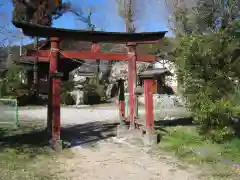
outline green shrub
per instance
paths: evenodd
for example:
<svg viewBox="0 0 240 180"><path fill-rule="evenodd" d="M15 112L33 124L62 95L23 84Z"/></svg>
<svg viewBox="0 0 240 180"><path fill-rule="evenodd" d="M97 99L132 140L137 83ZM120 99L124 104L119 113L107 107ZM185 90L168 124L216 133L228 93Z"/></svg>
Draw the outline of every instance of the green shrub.
<svg viewBox="0 0 240 180"><path fill-rule="evenodd" d="M70 93L73 89L74 87L74 83L71 81L64 81L66 82L62 82L61 89L61 104L69 105L73 105L77 103L75 101L74 99Z"/></svg>
<svg viewBox="0 0 240 180"><path fill-rule="evenodd" d="M214 102L212 102L209 98L203 97L202 98L199 103L199 108L198 106L195 110L194 108L194 113L195 120L199 126L198 128L200 133L203 134L207 135L213 140L217 142L221 142L225 140L229 139L235 135L234 129L234 125L232 119L232 117L236 116L236 110L235 112L233 106L229 101L222 99L218 101Z"/></svg>
<svg viewBox="0 0 240 180"><path fill-rule="evenodd" d="M20 71L22 70L21 67L14 64L12 64L8 69L8 70L5 76L0 84L0 96L3 98L13 98L18 100L18 104L21 106L27 105L30 104L36 104L38 101L35 92L33 88L26 84L22 84L22 82L19 75Z"/></svg>
<svg viewBox="0 0 240 180"><path fill-rule="evenodd" d="M38 104L38 99L35 93L34 95L33 93L31 94L27 93L29 94L23 94L16 97L17 101L18 101L18 105L21 106L31 105Z"/></svg>
<svg viewBox="0 0 240 180"><path fill-rule="evenodd" d="M175 64L177 68L177 73L179 85L188 107L192 112L195 120L199 127L199 131L218 142L231 138L237 133L233 125L232 117L239 115L239 111L235 107L240 105L240 93L236 91L236 87L239 86L240 78L240 55L239 57L240 42L238 38L232 36L229 30L215 32L207 35L195 34L187 36L181 38L180 42L176 48L174 53L176 58L175 60Z"/></svg>
<svg viewBox="0 0 240 180"><path fill-rule="evenodd" d="M70 105L75 105L76 103L74 99L71 95L72 94L67 93L63 93L62 95L61 93L61 104Z"/></svg>
<svg viewBox="0 0 240 180"><path fill-rule="evenodd" d="M99 94L95 91L85 91L84 94L84 98L83 100L84 104L92 105L96 104L100 104L101 102L101 98Z"/></svg>
<svg viewBox="0 0 240 180"><path fill-rule="evenodd" d="M101 85L98 79L96 78L91 78L88 83L88 84L85 85L84 94L84 104L89 104L91 105L96 104L100 104L103 100L107 99L105 97L105 92L104 85Z"/></svg>

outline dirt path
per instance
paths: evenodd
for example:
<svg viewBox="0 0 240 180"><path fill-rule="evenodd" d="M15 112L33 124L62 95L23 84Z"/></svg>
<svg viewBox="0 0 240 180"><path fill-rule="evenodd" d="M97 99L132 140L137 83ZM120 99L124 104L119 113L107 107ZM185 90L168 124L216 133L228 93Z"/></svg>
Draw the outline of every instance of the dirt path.
<svg viewBox="0 0 240 180"><path fill-rule="evenodd" d="M53 179L64 180L112 180L198 180L197 173L191 168L187 170L182 168L172 160L163 155L160 157L152 157L147 151L146 146L145 148L135 141L130 143L130 140L126 139L120 139L113 137L116 132L116 126L117 124L106 122L106 120L113 120L118 118L118 111L116 107L100 107L98 108L85 108L81 109L73 108L61 108L61 118L62 128L66 125L74 125L62 129L61 136L62 140L71 144L72 148L69 150L73 152L73 155L69 156L63 153L60 156L52 167L56 167L57 172L53 172L54 174ZM20 118L25 119L39 119L46 120L47 112L46 108L40 109L20 110ZM56 177L57 173L60 177Z"/></svg>
<svg viewBox="0 0 240 180"><path fill-rule="evenodd" d="M180 168L177 164L167 158L162 156L160 159L156 157L151 157L149 153L146 152L146 149L131 144L127 144L128 140L124 139L111 138L111 139L97 142L94 147L77 147L72 149L74 155L70 157L71 158L62 156L58 159L60 166L59 172L63 172L60 175L61 179L76 180L84 179L85 180L154 180L198 180L197 175L192 168L189 172Z"/></svg>

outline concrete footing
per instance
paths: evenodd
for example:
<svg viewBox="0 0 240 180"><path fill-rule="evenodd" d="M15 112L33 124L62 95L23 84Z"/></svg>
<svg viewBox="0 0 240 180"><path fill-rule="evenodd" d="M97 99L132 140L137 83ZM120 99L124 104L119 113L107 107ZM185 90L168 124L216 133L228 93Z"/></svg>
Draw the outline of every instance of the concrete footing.
<svg viewBox="0 0 240 180"><path fill-rule="evenodd" d="M121 138L124 137L126 137L124 136L128 133L128 129L129 130L127 125L123 124L121 124L117 126L117 137Z"/></svg>
<svg viewBox="0 0 240 180"><path fill-rule="evenodd" d="M123 124L119 124L117 128L117 137L120 138L126 138L130 140L131 139L138 139L140 138L145 146L153 146L157 145L158 141L158 135L153 133L154 132L149 131L144 134L142 129L140 128L134 128L134 129L129 127L129 126Z"/></svg>
<svg viewBox="0 0 240 180"><path fill-rule="evenodd" d="M52 138L49 142L50 145L53 150L57 151L61 151L63 148L63 144L62 140L52 140Z"/></svg>
<svg viewBox="0 0 240 180"><path fill-rule="evenodd" d="M118 125L117 130L117 137L123 138L122 137L128 138L141 137L142 135L142 131L139 129L135 128L135 125L134 127L130 125L123 124L119 124L121 125Z"/></svg>
<svg viewBox="0 0 240 180"><path fill-rule="evenodd" d="M136 125L134 121L132 122L130 122L129 130L130 129L131 130L135 130L136 129Z"/></svg>
<svg viewBox="0 0 240 180"><path fill-rule="evenodd" d="M146 133L148 134L145 134L142 138L144 145L148 146L152 146L157 145L158 141L158 135L156 134L150 133Z"/></svg>

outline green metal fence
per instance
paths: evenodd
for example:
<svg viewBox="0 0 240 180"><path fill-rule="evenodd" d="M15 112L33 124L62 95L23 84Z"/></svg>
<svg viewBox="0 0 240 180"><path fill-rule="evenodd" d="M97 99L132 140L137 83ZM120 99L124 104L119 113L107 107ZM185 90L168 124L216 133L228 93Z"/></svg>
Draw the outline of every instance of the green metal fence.
<svg viewBox="0 0 240 180"><path fill-rule="evenodd" d="M16 99L0 99L0 127L10 127L8 126L14 127L18 127L19 125L19 117L18 104Z"/></svg>

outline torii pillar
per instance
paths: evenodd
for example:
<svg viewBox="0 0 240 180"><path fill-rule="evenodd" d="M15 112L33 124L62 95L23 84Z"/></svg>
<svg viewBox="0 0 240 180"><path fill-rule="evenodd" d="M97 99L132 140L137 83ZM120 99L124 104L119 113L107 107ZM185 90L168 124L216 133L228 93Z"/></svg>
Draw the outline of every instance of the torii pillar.
<svg viewBox="0 0 240 180"><path fill-rule="evenodd" d="M50 143L53 148L53 149L58 150L62 149L62 142L60 139L60 90L61 82L60 78L61 76L58 72L58 63L60 56L59 47L60 49L60 39L56 37L52 37L51 39L50 37L51 44L49 70L49 91L48 96L49 100L48 109L48 128L51 129L51 138Z"/></svg>
<svg viewBox="0 0 240 180"><path fill-rule="evenodd" d="M136 63L137 57L136 48L137 44L135 43L129 43L127 44L128 48L128 52L131 57L128 61L128 77L129 101L129 107L130 113L129 117L130 123L130 129L135 129L136 125L135 127L135 97L136 79Z"/></svg>

